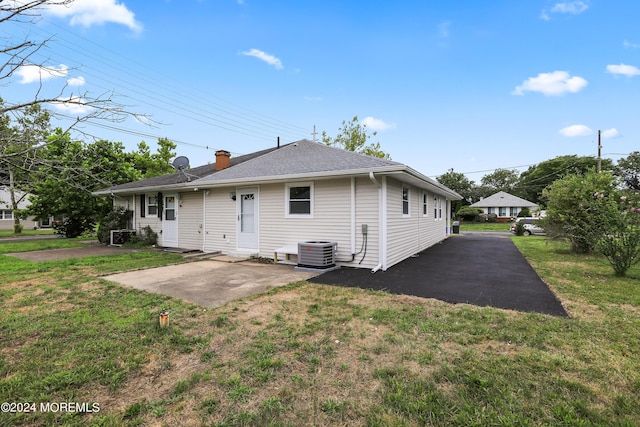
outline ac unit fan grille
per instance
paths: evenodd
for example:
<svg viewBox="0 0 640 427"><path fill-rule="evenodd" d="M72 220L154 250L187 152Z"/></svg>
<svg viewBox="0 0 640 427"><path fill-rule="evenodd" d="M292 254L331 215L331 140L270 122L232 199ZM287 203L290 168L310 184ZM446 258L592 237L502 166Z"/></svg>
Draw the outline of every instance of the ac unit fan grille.
<svg viewBox="0 0 640 427"><path fill-rule="evenodd" d="M327 268L335 267L335 256L337 249L337 242L320 241L298 242L298 266L303 267L318 268L322 269Z"/></svg>

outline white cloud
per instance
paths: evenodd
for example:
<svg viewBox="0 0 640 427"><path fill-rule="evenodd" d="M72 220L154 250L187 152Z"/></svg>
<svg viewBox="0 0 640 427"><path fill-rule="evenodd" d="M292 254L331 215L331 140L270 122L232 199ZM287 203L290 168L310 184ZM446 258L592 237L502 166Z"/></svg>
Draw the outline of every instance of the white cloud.
<svg viewBox="0 0 640 427"><path fill-rule="evenodd" d="M43 81L55 78L66 77L68 73L68 66L61 64L57 67L44 67L36 65L26 65L21 67L16 70L16 74L22 79L18 83L26 84Z"/></svg>
<svg viewBox="0 0 640 427"><path fill-rule="evenodd" d="M579 14L587 10L589 6L588 4L582 1L573 1L571 2L564 2L555 4L551 9L551 13L560 13Z"/></svg>
<svg viewBox="0 0 640 427"><path fill-rule="evenodd" d="M87 113L91 111L92 107L85 105L85 100L79 97L75 96L71 96L67 98L58 98L58 102L52 102L53 106L58 110L68 114L77 115L82 115Z"/></svg>
<svg viewBox="0 0 640 427"><path fill-rule="evenodd" d="M567 71L554 71L550 73L541 73L536 77L532 77L524 81L522 85L518 86L512 91L511 95L524 95L525 92L540 92L547 96L553 96L562 95L566 93L574 93L578 92L587 86L588 82L584 78L577 76L571 76Z"/></svg>
<svg viewBox="0 0 640 427"><path fill-rule="evenodd" d="M610 73L616 75L624 75L628 77L632 77L640 74L640 69L634 66L622 64L617 65L607 65L606 70Z"/></svg>
<svg viewBox="0 0 640 427"><path fill-rule="evenodd" d="M82 76L78 76L80 77L74 77L67 79L67 84L71 86L83 86L86 82L84 77Z"/></svg>
<svg viewBox="0 0 640 427"><path fill-rule="evenodd" d="M374 118L369 116L363 119L362 124L368 126L366 127L375 131L383 131L389 129L396 128L396 123L390 123L392 124L387 123L382 120Z"/></svg>
<svg viewBox="0 0 640 427"><path fill-rule="evenodd" d="M552 20L550 13L564 13L576 15L585 12L589 7L588 3L581 1L572 1L570 2L563 2L557 3L552 6L550 10L543 9L541 13L540 18L546 21Z"/></svg>
<svg viewBox="0 0 640 427"><path fill-rule="evenodd" d="M306 96L303 98L307 101L318 102L322 101L322 97L314 97Z"/></svg>
<svg viewBox="0 0 640 427"><path fill-rule="evenodd" d="M585 125L578 124L576 125L572 125L559 130L560 134L567 137L574 137L587 136L592 134L593 130L589 128L589 127Z"/></svg>
<svg viewBox="0 0 640 427"><path fill-rule="evenodd" d="M628 40L624 40L623 42L623 46L626 48L639 48L640 46L640 44L629 42Z"/></svg>
<svg viewBox="0 0 640 427"><path fill-rule="evenodd" d="M274 56L258 49L253 48L248 51L241 52L242 55L255 57L265 62L270 65L279 70L284 68L282 64L281 60Z"/></svg>
<svg viewBox="0 0 640 427"><path fill-rule="evenodd" d="M601 138L609 139L611 138L615 138L619 136L621 136L620 135L619 131L615 128L612 128L607 130L601 131Z"/></svg>
<svg viewBox="0 0 640 427"><path fill-rule="evenodd" d="M448 38L450 35L450 29L452 22L450 21L446 21L439 24L438 23L437 30L437 34L439 38Z"/></svg>
<svg viewBox="0 0 640 427"><path fill-rule="evenodd" d="M126 7L124 3L119 3L118 0L76 0L68 5L48 5L47 12L52 15L63 18L69 18L71 25L79 25L85 27L90 27L95 24L100 25L107 23L115 23L127 26L133 31L138 32L142 31L143 26L140 22L136 20L133 12Z"/></svg>

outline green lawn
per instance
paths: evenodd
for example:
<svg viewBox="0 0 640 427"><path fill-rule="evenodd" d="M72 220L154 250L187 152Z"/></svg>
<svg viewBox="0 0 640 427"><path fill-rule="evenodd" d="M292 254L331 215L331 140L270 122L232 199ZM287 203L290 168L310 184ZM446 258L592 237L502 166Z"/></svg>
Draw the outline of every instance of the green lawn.
<svg viewBox="0 0 640 427"><path fill-rule="evenodd" d="M460 227L460 231L509 231L511 223L507 222L508 223L487 223L489 222L481 223L465 222L461 222Z"/></svg>
<svg viewBox="0 0 640 427"><path fill-rule="evenodd" d="M0 241L2 238L11 237L33 236L46 235L50 235L54 234L54 229L36 229L38 230L30 229L25 229L19 234L14 234L12 230L0 230Z"/></svg>
<svg viewBox="0 0 640 427"><path fill-rule="evenodd" d="M0 254L0 402L86 402L99 404L100 412L78 413L45 412L0 415L0 425L55 425L136 426L140 425L281 426L316 425L320 426L527 425L640 425L640 266L633 268L627 278L617 278L601 257L572 255L564 246L536 237L513 237L514 242L568 308L570 319L504 310L300 282L211 310L171 298L122 287L96 276L104 272L177 262L178 256L156 252L34 264ZM165 307L171 314L170 328L158 327L157 314Z"/></svg>

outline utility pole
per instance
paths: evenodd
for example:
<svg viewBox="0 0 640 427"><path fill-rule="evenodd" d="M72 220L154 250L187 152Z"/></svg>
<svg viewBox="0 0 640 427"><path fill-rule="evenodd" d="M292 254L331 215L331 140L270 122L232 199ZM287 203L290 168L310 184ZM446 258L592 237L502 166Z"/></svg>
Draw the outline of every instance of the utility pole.
<svg viewBox="0 0 640 427"><path fill-rule="evenodd" d="M314 125L312 134L313 138L313 142L316 142L316 137L317 133L316 129L316 125Z"/></svg>
<svg viewBox="0 0 640 427"><path fill-rule="evenodd" d="M598 130L598 147L597 166L597 173L599 174L601 171L601 147L602 149L601 142L601 132L602 131Z"/></svg>

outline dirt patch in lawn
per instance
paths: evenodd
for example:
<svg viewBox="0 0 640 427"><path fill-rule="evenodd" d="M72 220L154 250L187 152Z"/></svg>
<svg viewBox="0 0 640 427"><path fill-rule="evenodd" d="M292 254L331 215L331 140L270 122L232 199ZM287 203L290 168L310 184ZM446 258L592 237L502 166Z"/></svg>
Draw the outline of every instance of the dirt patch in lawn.
<svg viewBox="0 0 640 427"><path fill-rule="evenodd" d="M81 247L43 250L25 252L9 253L5 255L28 261L37 262L61 260L71 258L78 258L92 256L101 256L140 252L144 250L140 249L131 249L114 246L106 246L95 242L91 242Z"/></svg>

